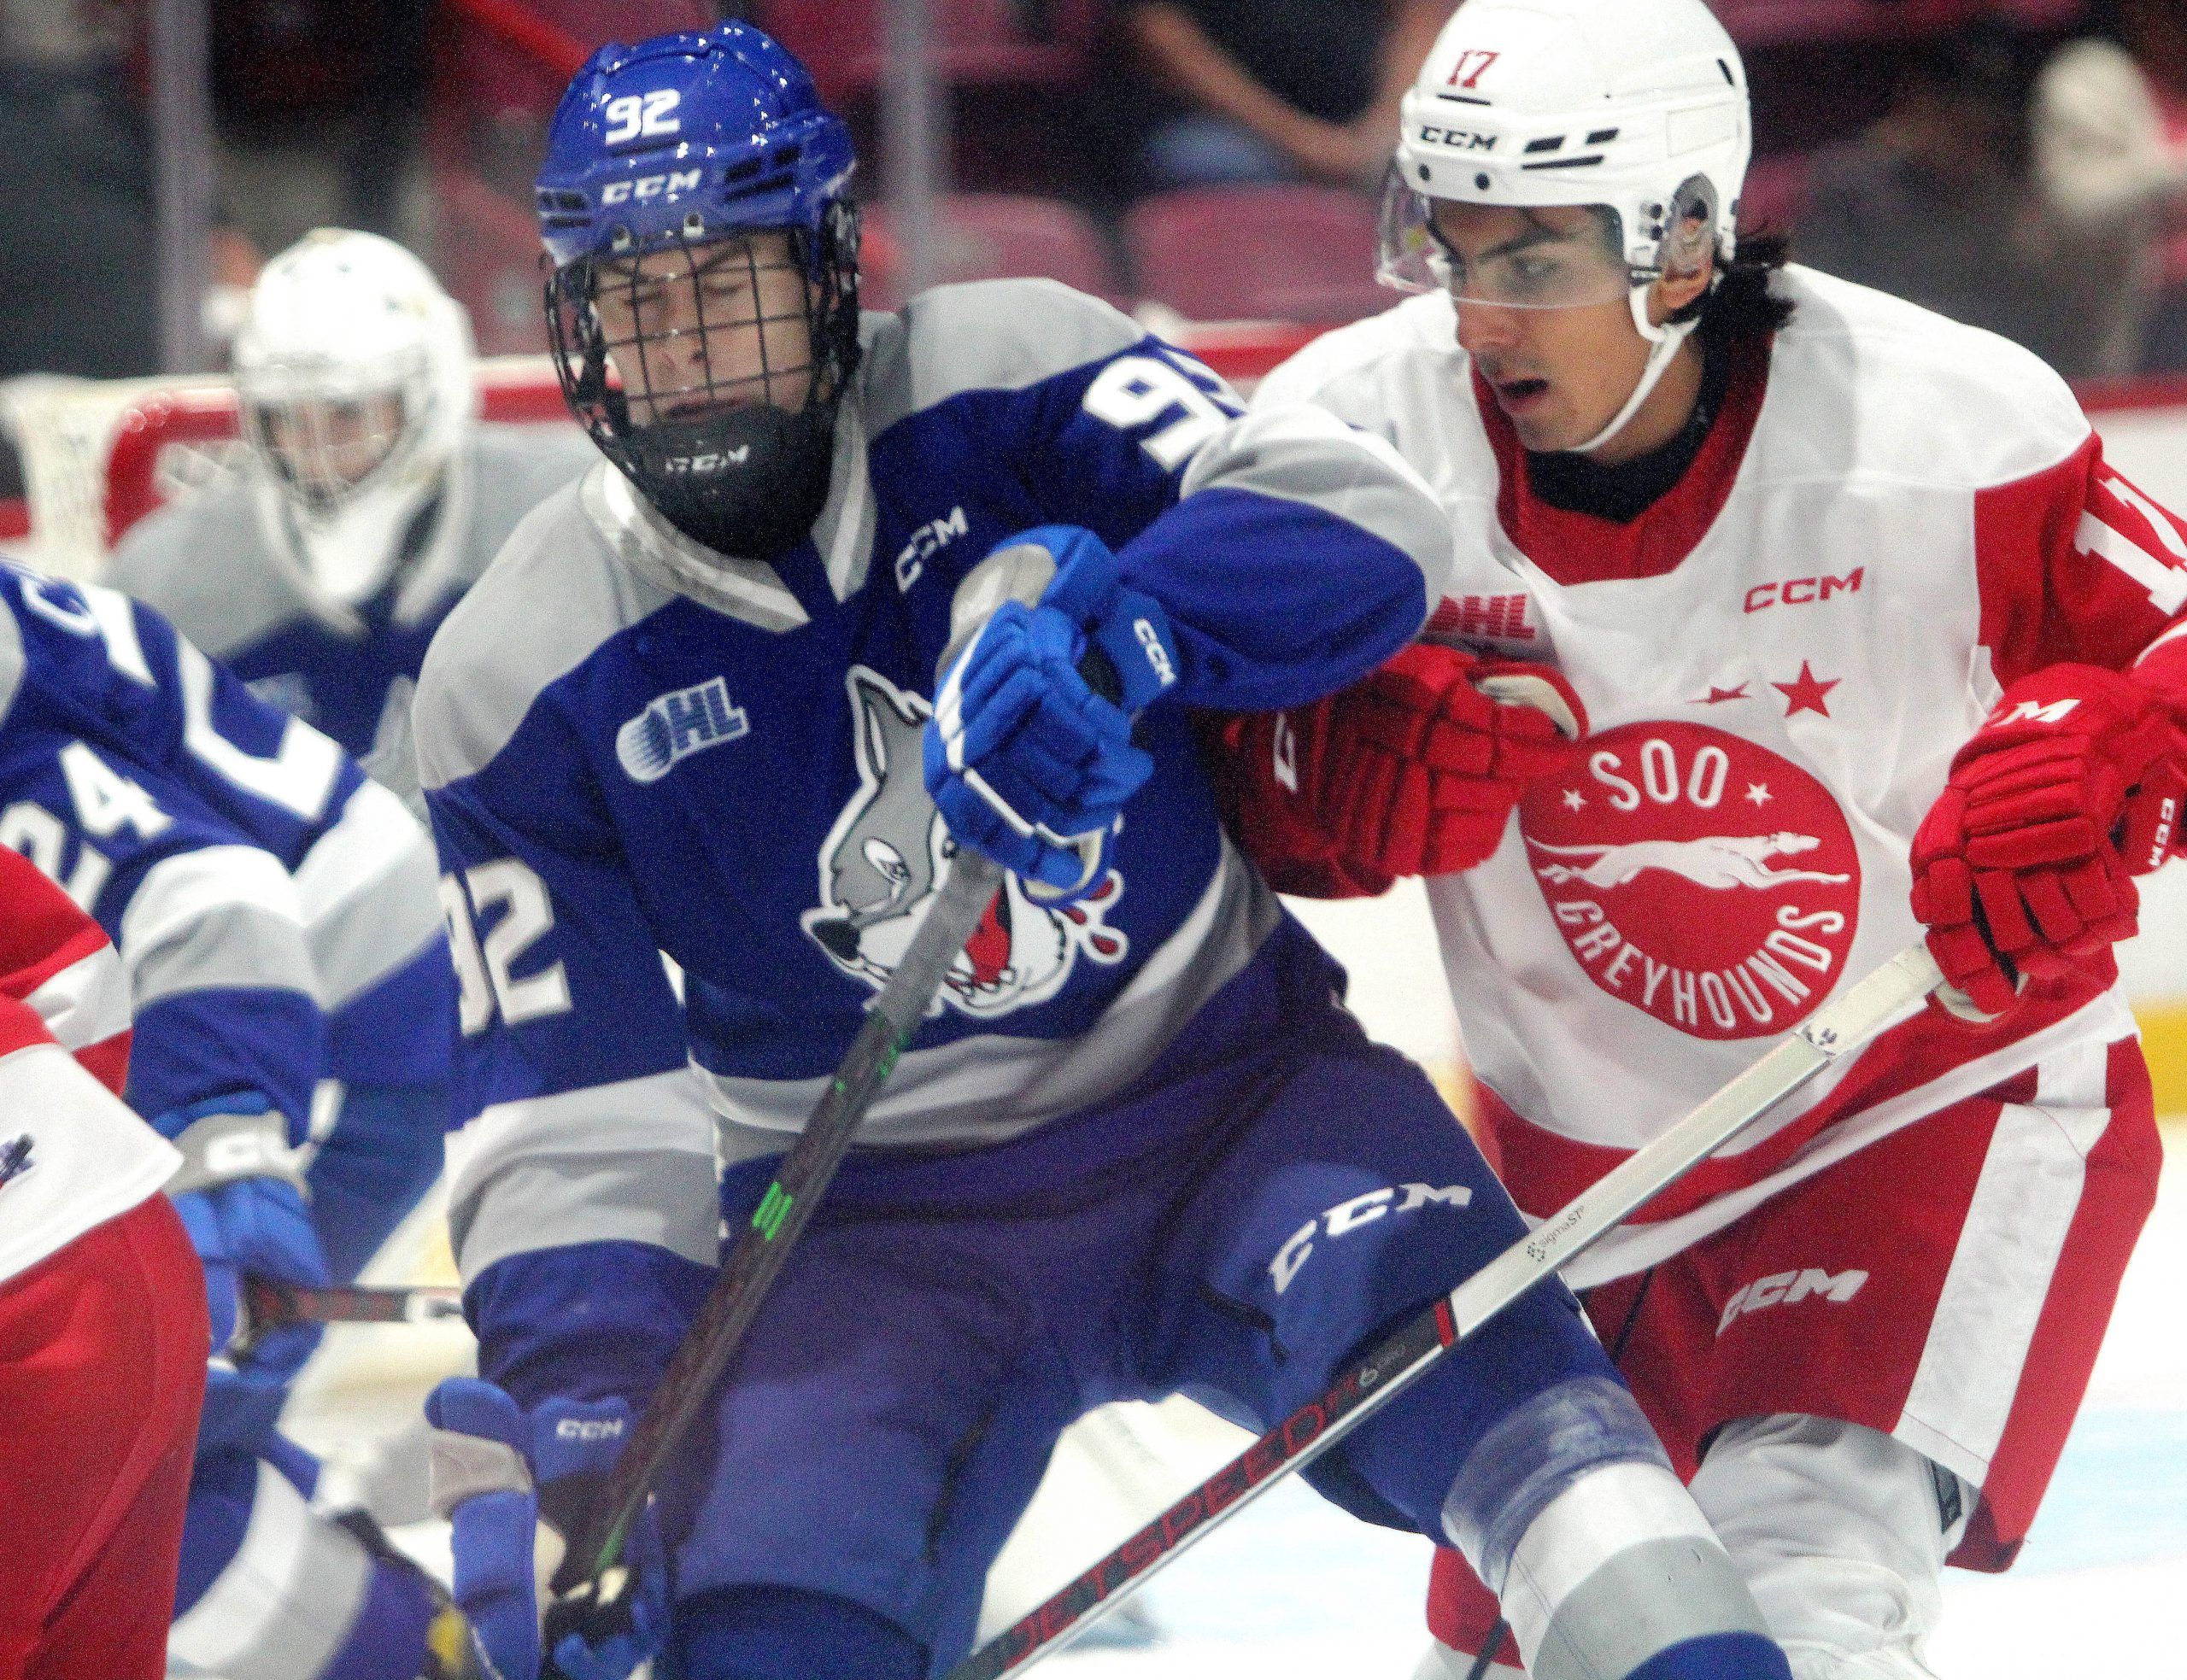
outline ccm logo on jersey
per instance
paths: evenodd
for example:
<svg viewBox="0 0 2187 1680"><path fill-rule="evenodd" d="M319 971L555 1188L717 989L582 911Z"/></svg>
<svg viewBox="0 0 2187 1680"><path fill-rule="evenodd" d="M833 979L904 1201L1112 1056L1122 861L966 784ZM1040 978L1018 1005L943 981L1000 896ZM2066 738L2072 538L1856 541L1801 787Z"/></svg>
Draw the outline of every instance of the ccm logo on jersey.
<svg viewBox="0 0 2187 1680"><path fill-rule="evenodd" d="M1865 567L1856 568L1844 577L1814 577L1757 585L1747 592L1744 601L1744 612L1750 614L1777 606L1792 606L1826 601L1838 593L1857 593L1862 589Z"/></svg>
<svg viewBox="0 0 2187 1680"><path fill-rule="evenodd" d="M684 192L695 190L701 185L703 171L694 169L609 183L602 190L601 197L603 207L630 202L645 202L665 196L672 197Z"/></svg>
<svg viewBox="0 0 2187 1680"><path fill-rule="evenodd" d="M1472 1200L1473 1190L1463 1185L1436 1188L1421 1182L1375 1190L1346 1200L1306 1223L1283 1244L1268 1268L1278 1296L1284 1292L1314 1250L1315 1238L1324 1232L1331 1238L1341 1238L1392 1213L1410 1213L1431 1203L1454 1209L1464 1209Z"/></svg>
<svg viewBox="0 0 2187 1680"><path fill-rule="evenodd" d="M632 781L644 785L660 781L678 762L700 751L742 738L750 732L746 711L731 703L724 677L716 677L697 685L658 696L619 729L616 741L619 762Z"/></svg>
<svg viewBox="0 0 2187 1680"><path fill-rule="evenodd" d="M924 563L954 538L968 536L970 526L963 506L953 506L948 514L917 529L894 559L894 573L900 593L907 593L922 574Z"/></svg>
<svg viewBox="0 0 2187 1680"><path fill-rule="evenodd" d="M1720 1338L1738 1317L1781 1304L1790 1305L1817 1296L1834 1303L1849 1302L1868 1280L1870 1274L1867 1270L1851 1269L1834 1275L1818 1267L1770 1274L1741 1287L1727 1303L1718 1326Z"/></svg>

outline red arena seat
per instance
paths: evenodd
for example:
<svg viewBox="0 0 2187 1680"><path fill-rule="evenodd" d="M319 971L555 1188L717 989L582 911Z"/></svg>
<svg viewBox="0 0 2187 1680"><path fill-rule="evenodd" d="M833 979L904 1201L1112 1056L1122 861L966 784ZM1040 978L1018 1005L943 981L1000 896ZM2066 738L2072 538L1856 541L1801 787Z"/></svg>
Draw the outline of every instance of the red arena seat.
<svg viewBox="0 0 2187 1680"><path fill-rule="evenodd" d="M1101 22L1098 0L933 0L930 13L938 74L958 86L1024 84L1059 86L1083 78ZM879 86L886 69L886 7L882 0L764 0L755 9L754 21L774 35L808 67L825 98L841 102L870 95Z"/></svg>
<svg viewBox="0 0 2187 1680"><path fill-rule="evenodd" d="M1125 226L1141 296L1166 305L1193 320L1258 319L1338 323L1378 313L1398 299L1374 281L1377 234L1375 208L1364 197L1334 188L1273 185L1183 190L1145 199L1130 211Z"/></svg>
<svg viewBox="0 0 2187 1680"><path fill-rule="evenodd" d="M1024 195L966 193L942 200L934 279L937 284L1017 276L1051 278L1094 295L1117 297L1106 246L1084 214L1064 201ZM886 203L867 207L860 300L871 308L893 309L903 302L902 230Z"/></svg>

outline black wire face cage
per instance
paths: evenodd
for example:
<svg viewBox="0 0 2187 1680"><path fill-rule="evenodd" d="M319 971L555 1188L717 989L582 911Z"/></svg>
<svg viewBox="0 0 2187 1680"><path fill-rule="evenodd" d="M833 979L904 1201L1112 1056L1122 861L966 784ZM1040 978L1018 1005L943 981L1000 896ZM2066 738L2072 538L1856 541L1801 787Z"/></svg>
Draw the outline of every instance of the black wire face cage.
<svg viewBox="0 0 2187 1680"><path fill-rule="evenodd" d="M761 230L709 237L695 214L669 242L623 255L613 250L568 263L549 273L544 292L550 344L566 400L602 451L628 474L633 467L632 442L654 429L697 430L741 408L761 407L827 422L858 363L857 208L842 201L830 208L817 240L806 229L787 228L779 250Z"/></svg>

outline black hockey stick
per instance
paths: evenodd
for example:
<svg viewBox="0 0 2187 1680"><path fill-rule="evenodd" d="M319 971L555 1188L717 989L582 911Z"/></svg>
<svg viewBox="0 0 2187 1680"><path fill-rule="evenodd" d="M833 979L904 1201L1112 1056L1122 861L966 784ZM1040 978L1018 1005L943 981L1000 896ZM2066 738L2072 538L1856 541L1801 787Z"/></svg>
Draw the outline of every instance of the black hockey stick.
<svg viewBox="0 0 2187 1680"><path fill-rule="evenodd" d="M339 1324L424 1324L462 1319L461 1291L452 1287L430 1286L379 1288L349 1285L320 1287L297 1286L254 1274L243 1279L243 1299L248 1321L236 1344L243 1351L267 1332L297 1323Z"/></svg>
<svg viewBox="0 0 2187 1680"><path fill-rule="evenodd" d="M1052 1653L1139 1588L1158 1569L1291 1472L1311 1462L1404 1390L1447 1352L1579 1255L1775 1105L1911 1013L1944 984L1925 946L1917 943L1824 1006L1809 1021L1660 1137L1635 1153L1460 1285L1386 1338L1330 1386L1039 1607L950 1669L944 1680L993 1680Z"/></svg>
<svg viewBox="0 0 2187 1680"><path fill-rule="evenodd" d="M792 1249L849 1149L867 1109L946 982L950 969L1006 880L1003 868L967 846L959 848L905 957L871 1003L868 1016L736 1242L619 1456L591 1525L575 1538L554 1578L542 1643L550 1654L564 1636L614 1624L634 1581L622 1561L625 1543L670 1457L710 1398ZM953 641L937 667L945 673L976 630L1006 600L1036 602L1055 571L1053 557L1044 548L1026 543L992 555L965 579L953 604ZM1104 673L1081 666L1098 688Z"/></svg>

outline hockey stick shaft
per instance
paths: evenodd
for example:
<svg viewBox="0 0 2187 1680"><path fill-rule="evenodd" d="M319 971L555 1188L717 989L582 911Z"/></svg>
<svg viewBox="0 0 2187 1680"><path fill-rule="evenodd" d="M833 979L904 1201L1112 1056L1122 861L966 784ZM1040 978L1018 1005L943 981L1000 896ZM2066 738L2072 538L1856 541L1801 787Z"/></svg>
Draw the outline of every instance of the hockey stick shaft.
<svg viewBox="0 0 2187 1680"><path fill-rule="evenodd" d="M1006 880L1003 867L970 847L960 846L906 951L870 1006L867 1017L735 1244L615 1464L594 1522L568 1550L554 1577L548 1627L582 1626L612 1611L631 1582L619 1564L630 1527L642 1512L666 1463L712 1394L820 1199L850 1149L866 1110L947 981L948 973ZM1055 559L1045 547L1028 542L992 553L960 582L952 608L953 639L936 667L942 676L1005 600L1036 603L1055 575Z"/></svg>
<svg viewBox="0 0 2187 1680"><path fill-rule="evenodd" d="M357 1286L296 1287L255 1275L245 1279L244 1293L252 1336L293 1323L347 1324L424 1324L462 1319L461 1291L453 1287L431 1286L384 1288Z"/></svg>
<svg viewBox="0 0 2187 1680"><path fill-rule="evenodd" d="M1289 1474L1307 1466L1404 1390L1445 1354L1573 1260L1781 1101L1916 1010L1944 981L1926 947L1916 944L1817 1011L1811 1020L1650 1144L1637 1151L1510 1248L1379 1343L1337 1381L1039 1607L950 1669L944 1680L995 1680L1059 1648L1184 1551Z"/></svg>
<svg viewBox="0 0 2187 1680"><path fill-rule="evenodd" d="M850 1146L861 1120L1004 881L1004 870L981 853L962 848L900 963L879 992L863 1025L797 1140L783 1158L644 1411L609 1483L601 1519L584 1547L572 1548L554 1586L565 1595L600 1579L618 1563L630 1525L642 1509L662 1468L714 1389Z"/></svg>

